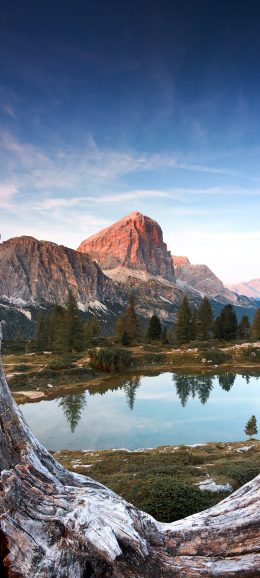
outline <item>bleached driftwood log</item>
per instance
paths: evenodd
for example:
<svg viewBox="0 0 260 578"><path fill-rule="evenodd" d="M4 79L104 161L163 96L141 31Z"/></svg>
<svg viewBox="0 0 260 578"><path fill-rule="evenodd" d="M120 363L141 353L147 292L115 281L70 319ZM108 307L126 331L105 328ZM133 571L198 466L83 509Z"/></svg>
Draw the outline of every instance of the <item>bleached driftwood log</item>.
<svg viewBox="0 0 260 578"><path fill-rule="evenodd" d="M108 489L90 478L70 473L59 464L36 439L26 424L18 407L12 399L0 361L0 468L1 472L0 493L0 575L15 578L99 578L114 577L118 578L207 577L260 577L260 476L211 509L171 524L158 523L150 516L138 510Z"/></svg>

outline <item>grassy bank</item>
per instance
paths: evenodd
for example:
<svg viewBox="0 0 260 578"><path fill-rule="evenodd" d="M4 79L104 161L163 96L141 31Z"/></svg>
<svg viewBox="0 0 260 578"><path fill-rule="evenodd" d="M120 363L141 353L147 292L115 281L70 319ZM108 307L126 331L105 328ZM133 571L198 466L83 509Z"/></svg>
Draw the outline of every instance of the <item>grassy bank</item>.
<svg viewBox="0 0 260 578"><path fill-rule="evenodd" d="M157 345L144 345L123 349L119 349L115 347L105 348L100 347L95 350L96 359L91 358L91 352L87 351L77 354L58 355L51 352L3 355L4 366L10 387L16 400L21 403L27 401L37 401L41 399L51 399L66 392L89 388L99 388L107 382L111 377L116 381L118 375L133 373L159 373L164 371L198 373L212 373L233 372L247 374L260 374L260 342L244 344L200 344L196 346L175 348Z"/></svg>
<svg viewBox="0 0 260 578"><path fill-rule="evenodd" d="M122 450L88 451L63 451L55 452L54 456L66 467L75 472L90 476L96 480L108 486L128 501L162 521L173 521L212 506L245 483L260 473L260 440L251 440L246 442L236 443L209 443L204 445L186 446L170 446L131 452Z"/></svg>

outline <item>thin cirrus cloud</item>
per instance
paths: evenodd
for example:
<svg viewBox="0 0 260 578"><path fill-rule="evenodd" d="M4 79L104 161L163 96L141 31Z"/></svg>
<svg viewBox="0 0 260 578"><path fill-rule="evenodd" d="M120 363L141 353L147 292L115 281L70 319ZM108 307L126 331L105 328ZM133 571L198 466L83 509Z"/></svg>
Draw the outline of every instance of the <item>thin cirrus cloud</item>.
<svg viewBox="0 0 260 578"><path fill-rule="evenodd" d="M112 183L115 187L119 181L127 175L136 173L149 172L153 173L165 169L178 170L237 177L241 173L224 168L217 168L201 164L180 162L172 155L166 154L141 154L134 152L103 149L97 146L92 137L88 137L86 144L79 150L75 150L68 147L63 149L57 148L47 152L34 144L22 142L9 132L3 132L0 138L0 147L3 159L3 172L6 179L10 179L19 190L32 188L43 191L63 190L75 196L75 191L85 192L95 185L97 189L102 185ZM206 188L201 194L216 194L219 190ZM183 194L199 194L195 189L185 189ZM158 191L158 196L168 196L171 192ZM153 196L153 192L148 193L142 192L143 197ZM91 201L95 197L89 194ZM114 202L112 194L110 201ZM251 175L248 179L252 179Z"/></svg>

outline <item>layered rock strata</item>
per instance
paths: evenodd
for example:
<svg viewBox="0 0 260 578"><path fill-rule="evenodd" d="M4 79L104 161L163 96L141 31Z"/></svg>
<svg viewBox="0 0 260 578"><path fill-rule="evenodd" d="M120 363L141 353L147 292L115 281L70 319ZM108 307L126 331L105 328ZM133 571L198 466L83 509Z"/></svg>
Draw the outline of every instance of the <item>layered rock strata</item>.
<svg viewBox="0 0 260 578"><path fill-rule="evenodd" d="M156 277L160 277L169 281L175 284L175 274L171 254L163 240L162 230L156 221L138 212L133 212L117 222L82 242L79 247L78 251L89 254L93 260L95 260L106 273L113 275L113 271L119 274L122 267L125 274L129 271L138 271L139 274L145 273Z"/></svg>
<svg viewBox="0 0 260 578"><path fill-rule="evenodd" d="M39 241L31 237L24 236L14 238L0 244L0 264L1 268L0 285L0 294L18 305L43 302L65 304L69 289L72 290L78 302L83 305L96 300L102 302L106 298L112 299L116 294L116 290L112 281L104 275L99 266L87 255L57 244L45 241Z"/></svg>

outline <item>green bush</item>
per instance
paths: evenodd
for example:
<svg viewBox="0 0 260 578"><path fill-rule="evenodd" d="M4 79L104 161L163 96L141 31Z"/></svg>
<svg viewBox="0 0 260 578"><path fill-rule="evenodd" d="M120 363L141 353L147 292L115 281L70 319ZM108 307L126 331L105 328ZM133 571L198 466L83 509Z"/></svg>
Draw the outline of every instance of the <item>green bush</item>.
<svg viewBox="0 0 260 578"><path fill-rule="evenodd" d="M205 358L207 362L211 362L212 364L219 365L223 363L227 363L231 358L230 354L227 353L216 348L213 348L208 350L204 350L202 354L203 358Z"/></svg>
<svg viewBox="0 0 260 578"><path fill-rule="evenodd" d="M211 504L211 496L206 492L202 491L195 487L178 481L170 477L165 477L154 480L147 491L147 495L143 500L142 508L154 517L159 521L168 522L172 522L193 514L206 508Z"/></svg>
<svg viewBox="0 0 260 578"><path fill-rule="evenodd" d="M20 364L18 365L17 365L13 367L13 371L17 372L21 372L28 371L32 369L32 367L33 366L24 364Z"/></svg>
<svg viewBox="0 0 260 578"><path fill-rule="evenodd" d="M51 362L47 365L47 368L53 370L57 371L67 369L73 368L74 366L74 364L70 359L62 358L61 359L55 360Z"/></svg>
<svg viewBox="0 0 260 578"><path fill-rule="evenodd" d="M243 358L245 361L249 361L255 363L259 363L260 361L260 348L252 347L248 347L243 350Z"/></svg>
<svg viewBox="0 0 260 578"><path fill-rule="evenodd" d="M108 372L115 371L121 371L126 369L130 367L132 363L132 358L130 352L124 349L108 349L92 350L90 353L90 364L93 368Z"/></svg>
<svg viewBox="0 0 260 578"><path fill-rule="evenodd" d="M238 487L250 481L255 477L260 474L260 461L259 457L254 459L254 461L249 461L249 460L241 462L236 463L228 462L221 467L220 473L233 479L238 483Z"/></svg>
<svg viewBox="0 0 260 578"><path fill-rule="evenodd" d="M162 353L156 353L150 352L152 353L145 353L143 356L144 364L148 363L148 364L152 363L155 364L159 364L164 362L165 360L165 355Z"/></svg>

